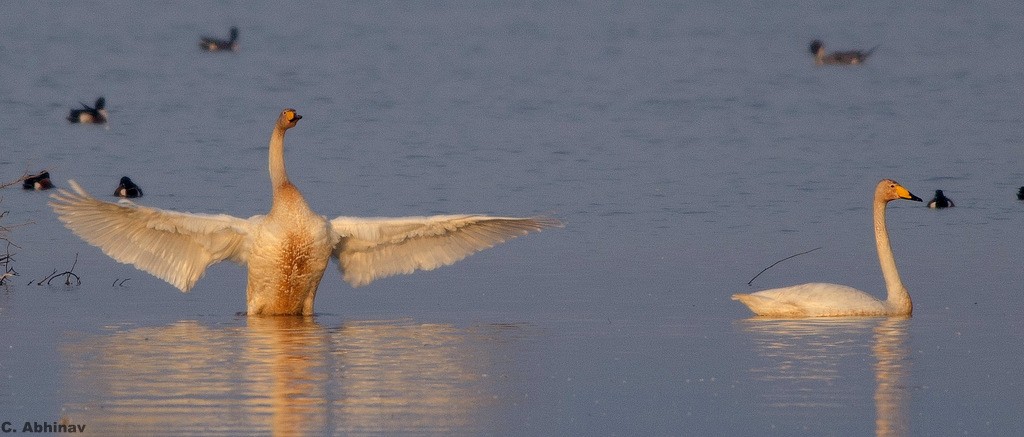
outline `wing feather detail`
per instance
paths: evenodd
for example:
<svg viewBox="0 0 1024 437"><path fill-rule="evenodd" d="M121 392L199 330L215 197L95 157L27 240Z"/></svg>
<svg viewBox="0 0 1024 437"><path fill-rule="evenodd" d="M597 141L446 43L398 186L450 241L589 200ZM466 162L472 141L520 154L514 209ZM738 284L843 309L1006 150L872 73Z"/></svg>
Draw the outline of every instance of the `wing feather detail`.
<svg viewBox="0 0 1024 437"><path fill-rule="evenodd" d="M332 228L341 238L334 251L345 281L354 286L366 285L376 279L401 274L410 274L417 270L430 270L457 262L474 253L501 243L510 239L547 228L563 226L558 220L544 217L522 218L475 215L438 215L426 217L374 218L340 217L331 220Z"/></svg>
<svg viewBox="0 0 1024 437"><path fill-rule="evenodd" d="M203 276L207 267L223 260L229 260L242 264L246 263L249 251L250 232L263 216L243 219L223 214L218 215L177 212L142 206L126 200L116 203L99 200L93 197L72 180L68 182L73 191L59 190L51 196L51 206L65 226L87 242L98 247L107 255L120 262L130 264L159 278L186 292Z"/></svg>

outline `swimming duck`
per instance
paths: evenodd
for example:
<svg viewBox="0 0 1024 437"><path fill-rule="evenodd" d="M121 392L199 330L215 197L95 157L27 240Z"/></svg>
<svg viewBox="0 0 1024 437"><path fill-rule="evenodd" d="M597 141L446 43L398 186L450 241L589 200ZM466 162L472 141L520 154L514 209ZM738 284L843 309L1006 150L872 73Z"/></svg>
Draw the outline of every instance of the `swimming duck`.
<svg viewBox="0 0 1024 437"><path fill-rule="evenodd" d="M927 204L929 208L937 209L940 208L954 207L955 205L953 201L946 197L944 195L942 190L936 190L934 198Z"/></svg>
<svg viewBox="0 0 1024 437"><path fill-rule="evenodd" d="M858 50L826 53L824 44L821 40L815 39L810 44L810 52L815 56L815 65L857 65L863 63L878 46L866 51Z"/></svg>
<svg viewBox="0 0 1024 437"><path fill-rule="evenodd" d="M71 109L67 119L71 123L94 124L99 124L106 123L108 119L108 114L105 108L105 99L101 97L95 101L95 107L90 107L84 103L80 103L83 108L79 109Z"/></svg>
<svg viewBox="0 0 1024 437"><path fill-rule="evenodd" d="M23 180L23 188L27 190L45 190L53 188L49 173L46 170L38 174L28 177Z"/></svg>
<svg viewBox="0 0 1024 437"><path fill-rule="evenodd" d="M272 191L270 213L246 218L239 218L224 214L193 214L140 206L129 201L107 202L96 199L73 181L68 181L72 191L60 190L52 196L51 206L69 229L119 262L131 264L185 291L190 290L209 266L227 259L246 266L248 271L247 310L248 315L312 315L315 294L331 257L337 259L343 278L353 286L362 286L380 278L450 265L474 253L519 236L562 224L558 220L542 217L523 218L486 216L470 214L388 218L337 217L331 220L311 210L298 188L291 183L285 170L284 135L303 118L293 109L284 109L276 121L270 140L268 165Z"/></svg>
<svg viewBox="0 0 1024 437"><path fill-rule="evenodd" d="M873 203L873 215L876 246L887 291L887 299L882 301L862 291L843 285L827 283L811 283L761 291L749 294L734 294L732 298L746 305L758 316L803 318L808 317L872 316L909 316L912 312L912 304L910 296L900 279L893 256L885 220L885 210L888 202L898 199L922 201L892 179L884 179L876 185Z"/></svg>
<svg viewBox="0 0 1024 437"><path fill-rule="evenodd" d="M135 184L129 177L123 176L120 180L119 184L113 195L124 198L135 198L143 196L143 193L140 187Z"/></svg>
<svg viewBox="0 0 1024 437"><path fill-rule="evenodd" d="M222 40L210 37L202 37L199 45L202 50L213 52L220 51L237 51L239 47L237 40L239 32L237 27L230 27L230 36L229 40Z"/></svg>
<svg viewBox="0 0 1024 437"><path fill-rule="evenodd" d="M1024 200L1024 186L1021 186L1017 194L1018 201L1019 200Z"/></svg>

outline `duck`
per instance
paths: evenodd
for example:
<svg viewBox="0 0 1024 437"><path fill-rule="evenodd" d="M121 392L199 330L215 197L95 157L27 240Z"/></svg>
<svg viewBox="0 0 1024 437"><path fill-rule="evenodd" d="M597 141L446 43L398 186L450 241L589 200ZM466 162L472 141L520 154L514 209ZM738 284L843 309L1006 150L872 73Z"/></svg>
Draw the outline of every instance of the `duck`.
<svg viewBox="0 0 1024 437"><path fill-rule="evenodd" d="M54 187L51 181L49 171L44 171L38 174L26 177L23 181L23 189L30 190L47 190Z"/></svg>
<svg viewBox="0 0 1024 437"><path fill-rule="evenodd" d="M760 291L748 294L733 294L731 299L740 301L758 316L786 318L871 316L910 316L912 312L912 300L900 278L891 249L885 218L886 205L891 201L901 199L921 202L921 199L893 180L884 178L876 185L873 202L873 216L876 245L880 263L887 290L887 300L880 300L867 293L848 286L829 283L810 283Z"/></svg>
<svg viewBox="0 0 1024 437"><path fill-rule="evenodd" d="M108 122L108 114L105 105L105 97L99 97L95 102L94 107L90 107L84 103L80 103L82 108L71 109L66 119L71 123L94 124L102 124Z"/></svg>
<svg viewBox="0 0 1024 437"><path fill-rule="evenodd" d="M294 109L282 110L275 123L269 141L268 168L272 192L269 213L241 219L227 214L202 214L173 211L138 205L126 199L116 203L97 200L74 181L69 181L70 190L60 190L52 195L50 205L67 228L117 261L130 264L163 280L184 292L191 290L208 267L222 261L233 261L247 268L246 304L248 315L313 315L316 292L330 259L336 259L343 279L354 287L366 285L380 278L450 265L474 253L516 237L562 225L558 219L543 217L512 217L471 214L395 217L361 217L339 216L329 220L311 209L300 191L289 178L285 166L284 142L286 133L303 118Z"/></svg>
<svg viewBox="0 0 1024 437"><path fill-rule="evenodd" d="M133 198L142 197L143 193L140 187L133 182L129 177L123 176L120 180L119 184L113 195L124 198Z"/></svg>
<svg viewBox="0 0 1024 437"><path fill-rule="evenodd" d="M810 43L809 50L814 56L816 65L858 65L864 63L866 60L878 46L876 46L867 51L857 50L826 53L824 44L820 39L815 39Z"/></svg>
<svg viewBox="0 0 1024 437"><path fill-rule="evenodd" d="M1024 201L1024 186L1020 187L1018 192L1017 195L1018 200L1020 200Z"/></svg>
<svg viewBox="0 0 1024 437"><path fill-rule="evenodd" d="M936 190L934 197L927 205L930 208L937 209L951 207L955 206L954 202L950 198L945 197L942 190Z"/></svg>
<svg viewBox="0 0 1024 437"><path fill-rule="evenodd" d="M239 31L237 27L232 26L229 31L230 35L229 40L223 40L211 37L202 36L199 45L202 50L211 52L224 51L237 51L239 47L237 39L238 40Z"/></svg>

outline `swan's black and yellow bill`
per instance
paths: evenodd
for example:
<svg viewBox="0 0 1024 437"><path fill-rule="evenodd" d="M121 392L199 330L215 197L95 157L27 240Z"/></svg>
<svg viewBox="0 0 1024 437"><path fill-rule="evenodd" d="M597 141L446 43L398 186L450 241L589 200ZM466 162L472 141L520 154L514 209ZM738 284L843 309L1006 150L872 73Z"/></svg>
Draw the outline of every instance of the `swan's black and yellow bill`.
<svg viewBox="0 0 1024 437"><path fill-rule="evenodd" d="M922 201L922 199L916 196L911 193L905 188L897 184L896 189L897 193L901 199L916 201Z"/></svg>
<svg viewBox="0 0 1024 437"><path fill-rule="evenodd" d="M298 120L302 119L302 116L298 114L294 109L288 108L283 111L286 120L293 123L298 121Z"/></svg>

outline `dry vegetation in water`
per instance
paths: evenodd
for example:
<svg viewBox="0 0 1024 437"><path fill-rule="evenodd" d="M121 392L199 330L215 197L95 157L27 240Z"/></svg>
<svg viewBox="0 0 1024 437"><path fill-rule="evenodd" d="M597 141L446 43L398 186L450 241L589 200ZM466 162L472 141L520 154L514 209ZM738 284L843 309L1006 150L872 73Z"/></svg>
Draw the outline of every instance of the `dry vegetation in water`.
<svg viewBox="0 0 1024 437"><path fill-rule="evenodd" d="M0 195L0 251L0 285L9 285L13 277L20 275L11 267L14 260L12 249L23 249L10 240L11 228L32 224L31 221L14 225L5 225L4 220L11 212L2 208L3 197ZM78 274L74 273L74 269L77 265L78 255L76 252L74 261L70 269L59 273L55 268L52 273L38 280L31 280L28 285L51 285L55 279L61 278L64 286L79 286L82 282ZM12 186L18 185L31 176L28 172L13 181L0 183L0 190ZM118 278L112 286L125 287L125 283L131 278L123 279Z"/></svg>
<svg viewBox="0 0 1024 437"><path fill-rule="evenodd" d="M4 209L0 206L0 244L2 244L4 252L0 257L0 270L3 270L0 274L0 285L5 285L9 283L13 277L19 275L12 267L13 260L12 247L16 249L22 249L10 240L10 236L11 232L11 228L24 225L31 224L31 222L15 225L5 226L4 219L9 215L10 211ZM13 181L0 183L0 189L20 184L32 175L26 172L21 176ZM0 205L4 197L0 196Z"/></svg>

